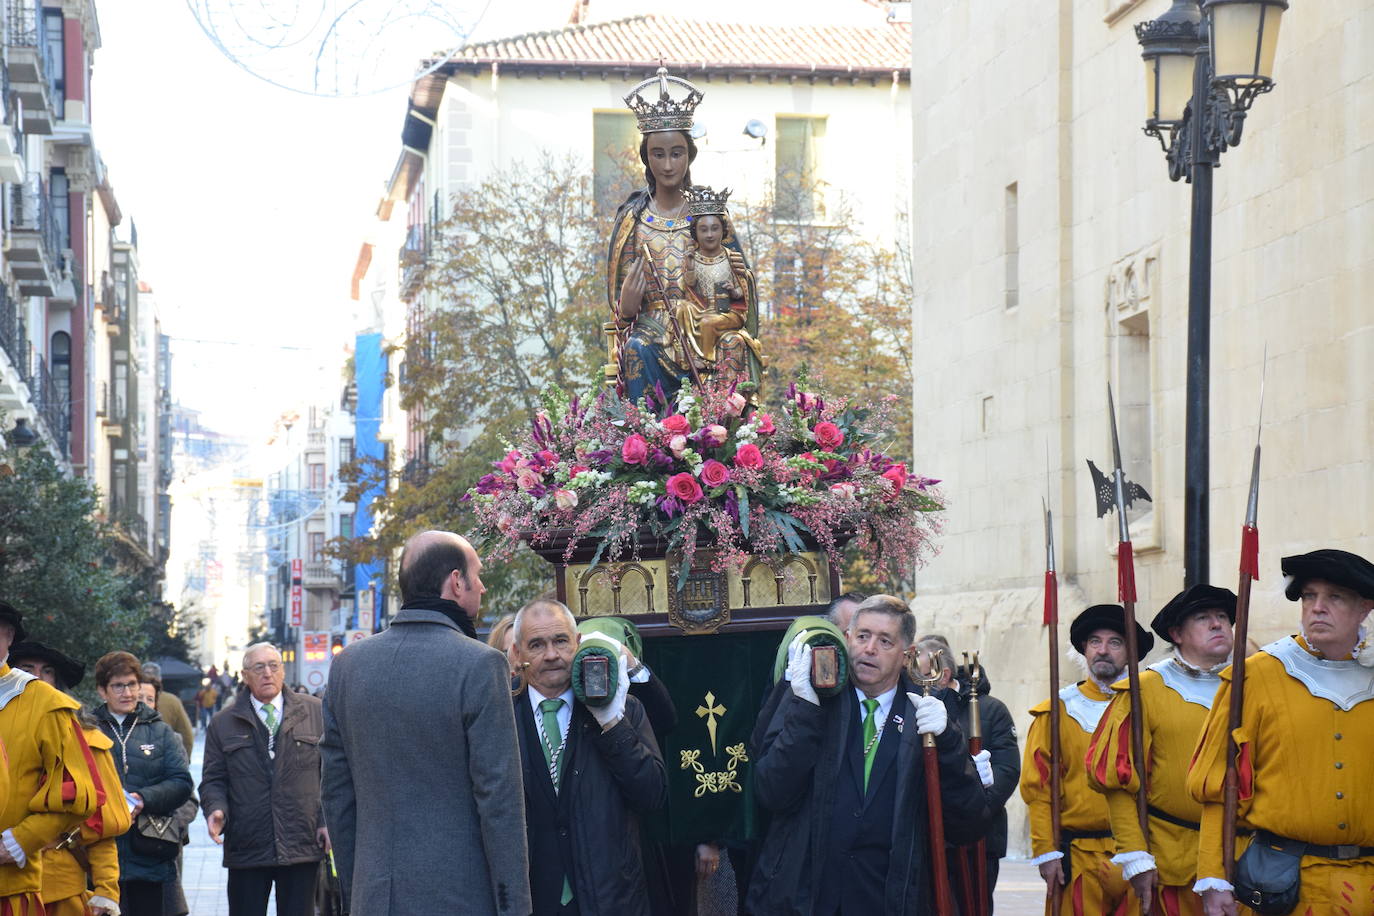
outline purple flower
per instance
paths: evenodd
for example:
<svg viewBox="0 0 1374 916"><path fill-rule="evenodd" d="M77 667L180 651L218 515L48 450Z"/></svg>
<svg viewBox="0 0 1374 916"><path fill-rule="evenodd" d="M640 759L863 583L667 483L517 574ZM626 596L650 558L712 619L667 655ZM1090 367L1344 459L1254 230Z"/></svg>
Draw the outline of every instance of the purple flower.
<svg viewBox="0 0 1374 916"><path fill-rule="evenodd" d="M669 496L659 497L657 504L658 508L671 518L682 511L682 505L680 501L674 497Z"/></svg>
<svg viewBox="0 0 1374 916"><path fill-rule="evenodd" d="M734 489L730 489L726 494L724 500L724 507L726 511L737 525L740 520L738 497Z"/></svg>
<svg viewBox="0 0 1374 916"><path fill-rule="evenodd" d="M584 457L590 464L599 467L603 467L607 465L616 457L617 453L608 449L600 449L589 453Z"/></svg>
<svg viewBox="0 0 1374 916"><path fill-rule="evenodd" d="M655 448L651 454L649 459L650 463L663 469L668 469L672 467L673 459L661 449Z"/></svg>

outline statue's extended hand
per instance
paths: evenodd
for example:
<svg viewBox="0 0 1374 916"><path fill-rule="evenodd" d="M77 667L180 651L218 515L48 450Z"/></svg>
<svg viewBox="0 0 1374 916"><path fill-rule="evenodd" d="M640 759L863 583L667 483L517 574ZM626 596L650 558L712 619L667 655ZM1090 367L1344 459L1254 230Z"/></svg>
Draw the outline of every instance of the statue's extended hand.
<svg viewBox="0 0 1374 916"><path fill-rule="evenodd" d="M617 311L621 319L626 320L632 319L641 311L647 286L644 258L636 258L630 265L621 287Z"/></svg>

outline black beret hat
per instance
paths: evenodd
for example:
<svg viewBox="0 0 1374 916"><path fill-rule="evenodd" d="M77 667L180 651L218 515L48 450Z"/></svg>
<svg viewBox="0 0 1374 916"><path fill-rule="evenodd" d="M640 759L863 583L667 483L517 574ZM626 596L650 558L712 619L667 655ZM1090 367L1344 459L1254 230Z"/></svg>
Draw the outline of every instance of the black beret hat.
<svg viewBox="0 0 1374 916"><path fill-rule="evenodd" d="M1168 633L1170 629L1181 624L1188 615L1198 611L1213 609L1224 610L1231 622L1235 622L1237 596L1229 589L1203 584L1197 584L1179 593L1158 612L1151 623L1151 627L1164 641L1172 643Z"/></svg>
<svg viewBox="0 0 1374 916"><path fill-rule="evenodd" d="M0 623L9 623L14 629L13 642L21 642L26 638L27 634L22 622L22 614L11 605L4 601L0 601Z"/></svg>
<svg viewBox="0 0 1374 916"><path fill-rule="evenodd" d="M11 646L9 656L11 663L25 659L34 659L51 664L54 668L60 681L69 689L79 684L84 677L85 665L57 650L37 642L23 641Z"/></svg>
<svg viewBox="0 0 1374 916"><path fill-rule="evenodd" d="M1374 564L1355 554L1336 549L1320 549L1306 554L1284 557L1281 562L1281 568L1284 575L1293 577L1284 592L1289 600L1299 600L1304 582L1313 579L1320 579L1354 591L1365 599L1374 599Z"/></svg>
<svg viewBox="0 0 1374 916"><path fill-rule="evenodd" d="M1070 627L1070 641L1075 650L1083 654L1083 645L1091 634L1100 629L1110 629L1125 637L1125 612L1123 606L1103 604L1089 607L1076 617ZM1136 622L1138 659L1143 659L1153 647L1155 638Z"/></svg>

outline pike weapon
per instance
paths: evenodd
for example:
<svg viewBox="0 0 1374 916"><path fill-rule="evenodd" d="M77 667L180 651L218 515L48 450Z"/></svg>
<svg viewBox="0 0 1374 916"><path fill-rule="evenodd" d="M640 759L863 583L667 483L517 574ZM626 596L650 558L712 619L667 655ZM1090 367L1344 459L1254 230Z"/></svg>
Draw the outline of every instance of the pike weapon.
<svg viewBox="0 0 1374 916"><path fill-rule="evenodd" d="M1117 513L1119 540L1117 563L1119 594L1124 610L1131 725L1131 751L1139 785L1135 798L1142 835L1148 847L1150 839L1148 816L1148 789L1143 740L1143 712L1140 698L1137 625L1135 615L1136 591L1132 548L1126 511L1128 488L1133 487L1142 494L1144 489L1129 483L1124 475L1112 391L1108 383L1107 397L1114 458L1114 507Z"/></svg>
<svg viewBox="0 0 1374 916"><path fill-rule="evenodd" d="M640 247L644 265L656 290L662 299L672 332L682 352L695 387L699 391L703 390L703 383L695 363L685 334L669 302L666 291L646 244Z"/></svg>
<svg viewBox="0 0 1374 916"><path fill-rule="evenodd" d="M1230 700L1228 719L1228 750L1224 789L1222 851L1228 879L1234 884L1235 848L1239 795L1238 748L1233 737L1242 724L1248 632L1248 621L1252 581L1258 578L1259 566L1258 556L1259 540L1257 521L1265 369L1267 365L1267 344L1261 376L1259 412L1246 514L1242 529L1234 636Z"/></svg>
<svg viewBox="0 0 1374 916"><path fill-rule="evenodd" d="M943 821L943 811L940 790L938 754L935 735L927 733L922 736L925 780L928 808L930 847L932 855L932 870L935 888L936 910L941 915L956 913L950 885ZM938 656L931 652L928 656L930 667L929 672L923 676L914 664L910 665L908 672L916 684L922 688L924 696L931 696L933 688L938 685L942 673Z"/></svg>
<svg viewBox="0 0 1374 916"><path fill-rule="evenodd" d="M1060 659L1057 573L1056 572L1052 512L1043 498L1046 546L1046 566L1044 592L1044 622L1049 628L1050 705L1049 710L1050 750L1050 806L1052 839L1053 849L1062 849L1062 794L1061 705L1059 701L1060 677L1059 663ZM1063 889L1061 883L1055 882L1047 890L1050 901L1049 913L1057 915L1060 911ZM1047 443L1047 493L1050 472Z"/></svg>
<svg viewBox="0 0 1374 916"><path fill-rule="evenodd" d="M983 678L983 673L976 650L970 659L969 653L963 653L964 667L968 681L970 694L969 705L969 750L971 755L978 755L983 749L981 718L978 695ZM987 855L986 837L981 837L971 848L974 859L972 868L973 878L972 916L987 916L989 907L988 894ZM966 852L971 847L962 847Z"/></svg>

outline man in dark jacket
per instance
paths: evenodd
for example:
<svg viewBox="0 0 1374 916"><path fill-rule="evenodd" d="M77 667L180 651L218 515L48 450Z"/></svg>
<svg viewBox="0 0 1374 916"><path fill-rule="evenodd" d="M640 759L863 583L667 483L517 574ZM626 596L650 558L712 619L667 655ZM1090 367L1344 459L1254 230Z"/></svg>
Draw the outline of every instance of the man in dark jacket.
<svg viewBox="0 0 1374 916"><path fill-rule="evenodd" d="M321 812L320 750L323 722L320 699L305 694L283 691L284 667L278 649L266 643L249 647L243 657L244 690L212 719L207 731L200 795L210 837L224 846L223 865L229 871L227 885L230 916L264 916L274 883L278 916L312 916L320 862L329 843Z"/></svg>
<svg viewBox="0 0 1374 916"><path fill-rule="evenodd" d="M516 616L514 652L528 687L513 698L522 760L533 911L535 915L576 914L580 916L648 916L650 908L640 851L638 814L662 807L666 794L666 775L661 755L642 705L628 694L629 680L623 655L619 658L616 694L606 706L588 708L572 696L572 660L580 642L571 610L556 600L538 600L523 608Z"/></svg>
<svg viewBox="0 0 1374 916"><path fill-rule="evenodd" d="M930 697L920 696L903 670L915 641L915 620L905 602L881 594L863 601L851 620L848 636L852 688L820 701L810 680L811 650L799 637L790 648L786 676L790 686L766 730L754 775L757 799L773 816L750 886L747 911L762 916L777 914L924 914L936 911L928 857L928 813L921 736L935 734L945 837L953 843L972 841L986 825L987 802L960 729L951 719L957 708L952 690Z"/></svg>
<svg viewBox="0 0 1374 916"><path fill-rule="evenodd" d="M1008 834L1006 803L1019 785L1021 758L1013 720L1005 704L991 695L988 678L981 668L977 686L982 751L974 761L984 785L991 817L985 841L986 851L987 898L990 913L1001 860L1006 854ZM947 640L942 635L923 636L918 643L918 652L937 654L940 664L941 686L957 692L959 713L958 720L966 738L972 735L972 685L965 669L958 665ZM922 671L928 671L929 664L923 660ZM952 873L956 864L951 856Z"/></svg>

